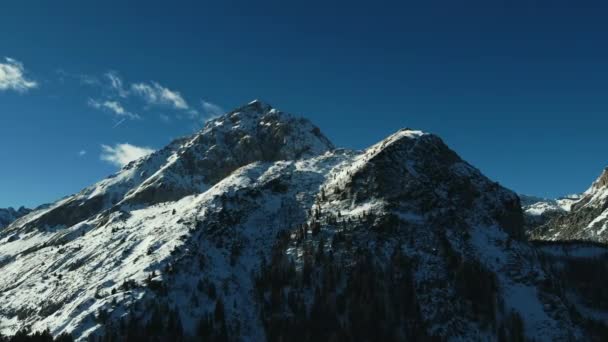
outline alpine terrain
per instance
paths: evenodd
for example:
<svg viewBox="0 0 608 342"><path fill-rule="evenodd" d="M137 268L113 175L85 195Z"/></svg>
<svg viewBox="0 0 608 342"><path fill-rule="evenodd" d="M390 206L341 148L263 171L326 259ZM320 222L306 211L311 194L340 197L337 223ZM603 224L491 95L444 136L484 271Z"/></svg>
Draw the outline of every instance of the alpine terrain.
<svg viewBox="0 0 608 342"><path fill-rule="evenodd" d="M607 258L604 248L596 245L569 246L528 242L526 222L518 195L489 179L457 155L436 135L404 128L361 152L337 148L310 121L285 113L258 100L207 122L202 130L189 137L177 139L161 150L133 162L114 175L62 200L18 218L0 231L0 333L4 335L48 330L51 335L70 334L75 340L328 341L431 341L544 341L605 340L608 305L591 305L606 294L597 289L601 280L579 275L581 258ZM534 229L555 238L608 240L608 173L604 174L571 208Z"/></svg>
<svg viewBox="0 0 608 342"><path fill-rule="evenodd" d="M556 199L551 199L519 194L525 217L527 231L530 231L539 226L544 224L551 219L559 215L570 211L573 204L580 200L581 195L576 194L570 195Z"/></svg>
<svg viewBox="0 0 608 342"><path fill-rule="evenodd" d="M1 229L7 226L18 218L23 216L29 213L32 210L22 207L16 210L14 208L10 207L8 208L0 208L0 229Z"/></svg>
<svg viewBox="0 0 608 342"><path fill-rule="evenodd" d="M571 204L569 209L553 217L549 220L532 231L531 236L533 239L544 240L579 240L604 243L608 243L608 167L583 195Z"/></svg>

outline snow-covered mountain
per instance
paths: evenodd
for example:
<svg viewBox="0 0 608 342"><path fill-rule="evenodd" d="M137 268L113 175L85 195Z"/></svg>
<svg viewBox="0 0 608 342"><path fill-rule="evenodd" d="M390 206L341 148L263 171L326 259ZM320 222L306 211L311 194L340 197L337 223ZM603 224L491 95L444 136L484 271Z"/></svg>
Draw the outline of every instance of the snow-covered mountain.
<svg viewBox="0 0 608 342"><path fill-rule="evenodd" d="M533 230L539 226L544 224L555 217L570 211L573 205L581 199L582 195L574 194L555 199L551 199L534 196L524 195L519 195L525 216L527 231Z"/></svg>
<svg viewBox="0 0 608 342"><path fill-rule="evenodd" d="M11 207L7 208L0 208L0 229L4 228L17 219L29 213L31 210L24 207L20 207L19 209L15 209Z"/></svg>
<svg viewBox="0 0 608 342"><path fill-rule="evenodd" d="M537 249L525 241L524 218L518 196L490 180L448 148L438 136L405 128L363 151L338 150L312 123L255 101L207 123L199 133L175 141L163 149L130 164L115 175L62 200L21 217L0 232L0 333L11 334L27 326L34 330L48 329L55 335L66 332L81 340L105 334L119 340L180 335L197 336L204 340L411 340L443 339L454 340L508 340L569 341L593 337L573 305L552 285L553 273L546 268Z"/></svg>
<svg viewBox="0 0 608 342"><path fill-rule="evenodd" d="M579 199L570 205L570 210L553 217L544 224L534 229L531 236L535 239L542 240L580 240L605 243L608 242L608 167L591 186L588 190L583 193Z"/></svg>
<svg viewBox="0 0 608 342"><path fill-rule="evenodd" d="M539 216L551 211L562 212L570 212L572 205L580 200L582 196L577 194L574 194L555 199L551 199L533 196L523 195L519 194L522 206L526 214L531 215Z"/></svg>

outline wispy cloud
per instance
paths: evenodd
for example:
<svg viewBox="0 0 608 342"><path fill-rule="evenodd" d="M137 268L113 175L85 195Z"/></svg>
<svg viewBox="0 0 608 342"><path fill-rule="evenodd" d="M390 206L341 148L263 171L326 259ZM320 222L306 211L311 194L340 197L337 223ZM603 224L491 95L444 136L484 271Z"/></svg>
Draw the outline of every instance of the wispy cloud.
<svg viewBox="0 0 608 342"><path fill-rule="evenodd" d="M207 120L223 115L226 112L223 108L216 104L209 102L205 100L202 100L202 106L203 112L205 116L204 119Z"/></svg>
<svg viewBox="0 0 608 342"><path fill-rule="evenodd" d="M159 116L161 120L162 121L166 123L170 123L171 121L171 119L168 115L164 114L160 114Z"/></svg>
<svg viewBox="0 0 608 342"><path fill-rule="evenodd" d="M109 81L110 89L114 91L117 95L123 98L124 98L128 97L129 93L124 87L123 82L121 78L117 72L113 71L109 71L104 75Z"/></svg>
<svg viewBox="0 0 608 342"><path fill-rule="evenodd" d="M102 160L119 167L122 167L133 161L148 155L154 152L154 150L150 148L146 147L141 147L133 145L126 143L121 144L117 144L113 146L105 145L101 145L102 151L100 158Z"/></svg>
<svg viewBox="0 0 608 342"><path fill-rule="evenodd" d="M23 64L16 60L11 58L4 58L5 63L0 63L0 91L11 90L21 92L25 92L38 86L38 82L25 78L25 70Z"/></svg>
<svg viewBox="0 0 608 342"><path fill-rule="evenodd" d="M81 150L78 152L78 156L81 157L85 156L87 153L87 151L85 150Z"/></svg>
<svg viewBox="0 0 608 342"><path fill-rule="evenodd" d="M179 92L167 88L162 86L156 82L149 83L136 83L131 85L131 90L134 94L139 96L150 105L167 105L176 109L185 110L189 108L187 103Z"/></svg>
<svg viewBox="0 0 608 342"><path fill-rule="evenodd" d="M76 73L69 72L65 70L60 68L55 70L59 82L63 84L69 81L76 81L82 85L93 86L100 86L101 82L98 77L92 75Z"/></svg>
<svg viewBox="0 0 608 342"><path fill-rule="evenodd" d="M111 112L117 116L130 119L140 119L141 117L137 114L126 110L122 105L122 104L116 101L109 100L99 101L92 99L87 100L88 105L96 109L106 110Z"/></svg>
<svg viewBox="0 0 608 342"><path fill-rule="evenodd" d="M100 84L100 82L98 78L94 76L83 74L79 75L78 76L81 84L92 86L95 86Z"/></svg>
<svg viewBox="0 0 608 342"><path fill-rule="evenodd" d="M201 107L190 105L179 91L167 87L155 81L139 82L127 82L117 71L109 71L99 76L76 74L72 78L77 78L82 85L89 85L101 91L87 102L90 107L113 113L115 117L115 127L120 125L126 120L143 119L149 114L156 116L164 123L169 123L175 120L194 120L198 126L202 122L221 115L225 112L223 108L211 102L205 100L201 101ZM61 71L59 76L66 76L67 72ZM133 112L125 108L136 108Z"/></svg>

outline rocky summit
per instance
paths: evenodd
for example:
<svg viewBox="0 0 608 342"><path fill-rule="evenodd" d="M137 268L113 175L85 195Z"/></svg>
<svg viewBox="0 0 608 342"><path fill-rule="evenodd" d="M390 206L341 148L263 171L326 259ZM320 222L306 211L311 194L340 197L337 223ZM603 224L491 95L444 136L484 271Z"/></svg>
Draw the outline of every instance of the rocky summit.
<svg viewBox="0 0 608 342"><path fill-rule="evenodd" d="M608 308L592 303L603 295L565 289L564 278L579 285L590 280L577 272L579 259L569 259L575 246L540 246L527 241L526 221L519 197L464 161L436 135L404 128L361 152L337 148L310 121L288 114L260 101L254 101L206 123L202 130L126 166L114 175L71 196L22 216L0 231L0 333L10 336L24 329L70 335L77 340L332 341L410 340L415 341L549 341L602 340ZM593 235L603 235L607 177L602 177L572 208L571 213L586 212L588 216L567 219L570 214L558 218L593 228ZM605 257L603 247L583 245L579 249ZM556 268L565 262L572 263L574 272Z"/></svg>

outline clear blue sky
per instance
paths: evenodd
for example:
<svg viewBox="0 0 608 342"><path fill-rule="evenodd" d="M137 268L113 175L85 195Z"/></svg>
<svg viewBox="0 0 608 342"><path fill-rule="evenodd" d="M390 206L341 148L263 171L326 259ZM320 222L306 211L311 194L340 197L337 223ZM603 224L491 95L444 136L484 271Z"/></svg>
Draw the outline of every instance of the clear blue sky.
<svg viewBox="0 0 608 342"><path fill-rule="evenodd" d="M106 156L115 152L118 143L159 149L175 137L190 133L219 107L229 109L258 97L281 109L311 118L339 147L364 148L403 126L438 133L453 149L492 178L519 192L550 197L585 190L608 163L608 32L607 7L600 2L574 1L455 1L345 2L329 6L327 2L193 1L12 1L1 4L0 18L0 64L17 74L0 86L0 207L41 204L74 192L116 171L118 167L99 158L107 144ZM123 86L110 83L109 71Z"/></svg>

